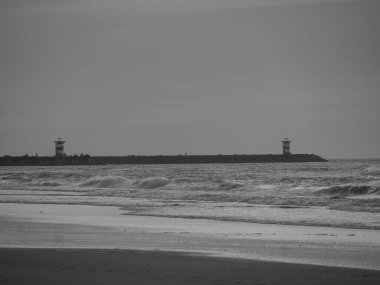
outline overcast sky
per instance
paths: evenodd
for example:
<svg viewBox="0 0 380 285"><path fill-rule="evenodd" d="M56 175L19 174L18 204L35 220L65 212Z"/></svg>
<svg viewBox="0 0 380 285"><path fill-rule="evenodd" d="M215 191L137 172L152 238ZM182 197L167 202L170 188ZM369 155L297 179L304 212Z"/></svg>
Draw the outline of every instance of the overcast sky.
<svg viewBox="0 0 380 285"><path fill-rule="evenodd" d="M67 141L65 148L66 154L117 155L140 154L184 154L281 153L281 140L286 136L292 140L291 149L292 153L316 153L328 158L380 158L380 1L310 0L20 0L0 0L0 155L21 155L25 154L54 155L54 138L61 137Z"/></svg>

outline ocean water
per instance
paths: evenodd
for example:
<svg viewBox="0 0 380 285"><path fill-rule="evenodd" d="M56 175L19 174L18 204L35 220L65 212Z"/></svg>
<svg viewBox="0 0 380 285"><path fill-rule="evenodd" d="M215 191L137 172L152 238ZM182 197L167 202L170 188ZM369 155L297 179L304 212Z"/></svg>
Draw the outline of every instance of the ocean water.
<svg viewBox="0 0 380 285"><path fill-rule="evenodd" d="M259 223L324 226L355 228L380 229L380 160L335 160L325 163L286 163L240 164L148 165L57 166L49 167L0 167L0 203L40 203L63 204L110 205L121 207L127 215L142 215L207 219Z"/></svg>

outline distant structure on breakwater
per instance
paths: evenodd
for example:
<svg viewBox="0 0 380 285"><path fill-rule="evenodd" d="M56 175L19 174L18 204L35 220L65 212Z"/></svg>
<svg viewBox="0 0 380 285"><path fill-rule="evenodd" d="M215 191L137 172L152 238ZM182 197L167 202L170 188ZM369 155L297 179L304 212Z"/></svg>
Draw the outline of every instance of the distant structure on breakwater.
<svg viewBox="0 0 380 285"><path fill-rule="evenodd" d="M287 138L286 138L282 141L283 147L283 155L291 155L290 149L290 145L291 141Z"/></svg>
<svg viewBox="0 0 380 285"><path fill-rule="evenodd" d="M216 155L187 155L170 155L140 156L133 155L125 156L91 156L87 154L75 155L65 155L63 145L66 142L59 138L55 141L56 147L56 151L55 156L30 156L26 155L17 157L7 156L0 157L0 166L25 165L94 165L117 164L194 164L217 163L268 163L291 162L327 162L327 160L315 154L290 154L290 141L287 137L282 141L283 147L283 154L268 154L258 155L252 154Z"/></svg>
<svg viewBox="0 0 380 285"><path fill-rule="evenodd" d="M66 142L61 139L63 138L58 138L55 142L54 140L55 146L55 156L57 157L61 157L65 156L64 149L64 143Z"/></svg>

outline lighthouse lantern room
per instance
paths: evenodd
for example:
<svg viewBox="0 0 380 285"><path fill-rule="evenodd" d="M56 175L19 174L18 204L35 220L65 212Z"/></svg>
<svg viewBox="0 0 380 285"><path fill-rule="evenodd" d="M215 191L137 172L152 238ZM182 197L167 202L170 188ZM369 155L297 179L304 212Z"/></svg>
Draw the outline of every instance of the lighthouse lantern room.
<svg viewBox="0 0 380 285"><path fill-rule="evenodd" d="M291 154L290 149L290 145L291 141L287 138L286 138L282 141L283 147L283 155L289 155Z"/></svg>
<svg viewBox="0 0 380 285"><path fill-rule="evenodd" d="M55 142L54 140L55 146L55 156L57 157L61 157L65 155L64 150L64 143L66 142L61 139L63 138L58 138Z"/></svg>

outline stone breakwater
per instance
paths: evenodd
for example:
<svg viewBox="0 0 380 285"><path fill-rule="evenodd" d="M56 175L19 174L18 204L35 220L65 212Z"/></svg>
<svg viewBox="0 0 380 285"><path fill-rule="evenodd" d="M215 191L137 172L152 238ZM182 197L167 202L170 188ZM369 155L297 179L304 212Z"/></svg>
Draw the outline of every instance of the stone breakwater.
<svg viewBox="0 0 380 285"><path fill-rule="evenodd" d="M5 166L42 165L94 165L117 164L188 164L221 163L264 163L293 162L327 162L327 160L315 154L297 154L287 155L268 154L264 155L168 155L146 156L138 156L134 155L124 156L99 156L79 155L58 157L36 156L6 156L0 157L0 166Z"/></svg>

